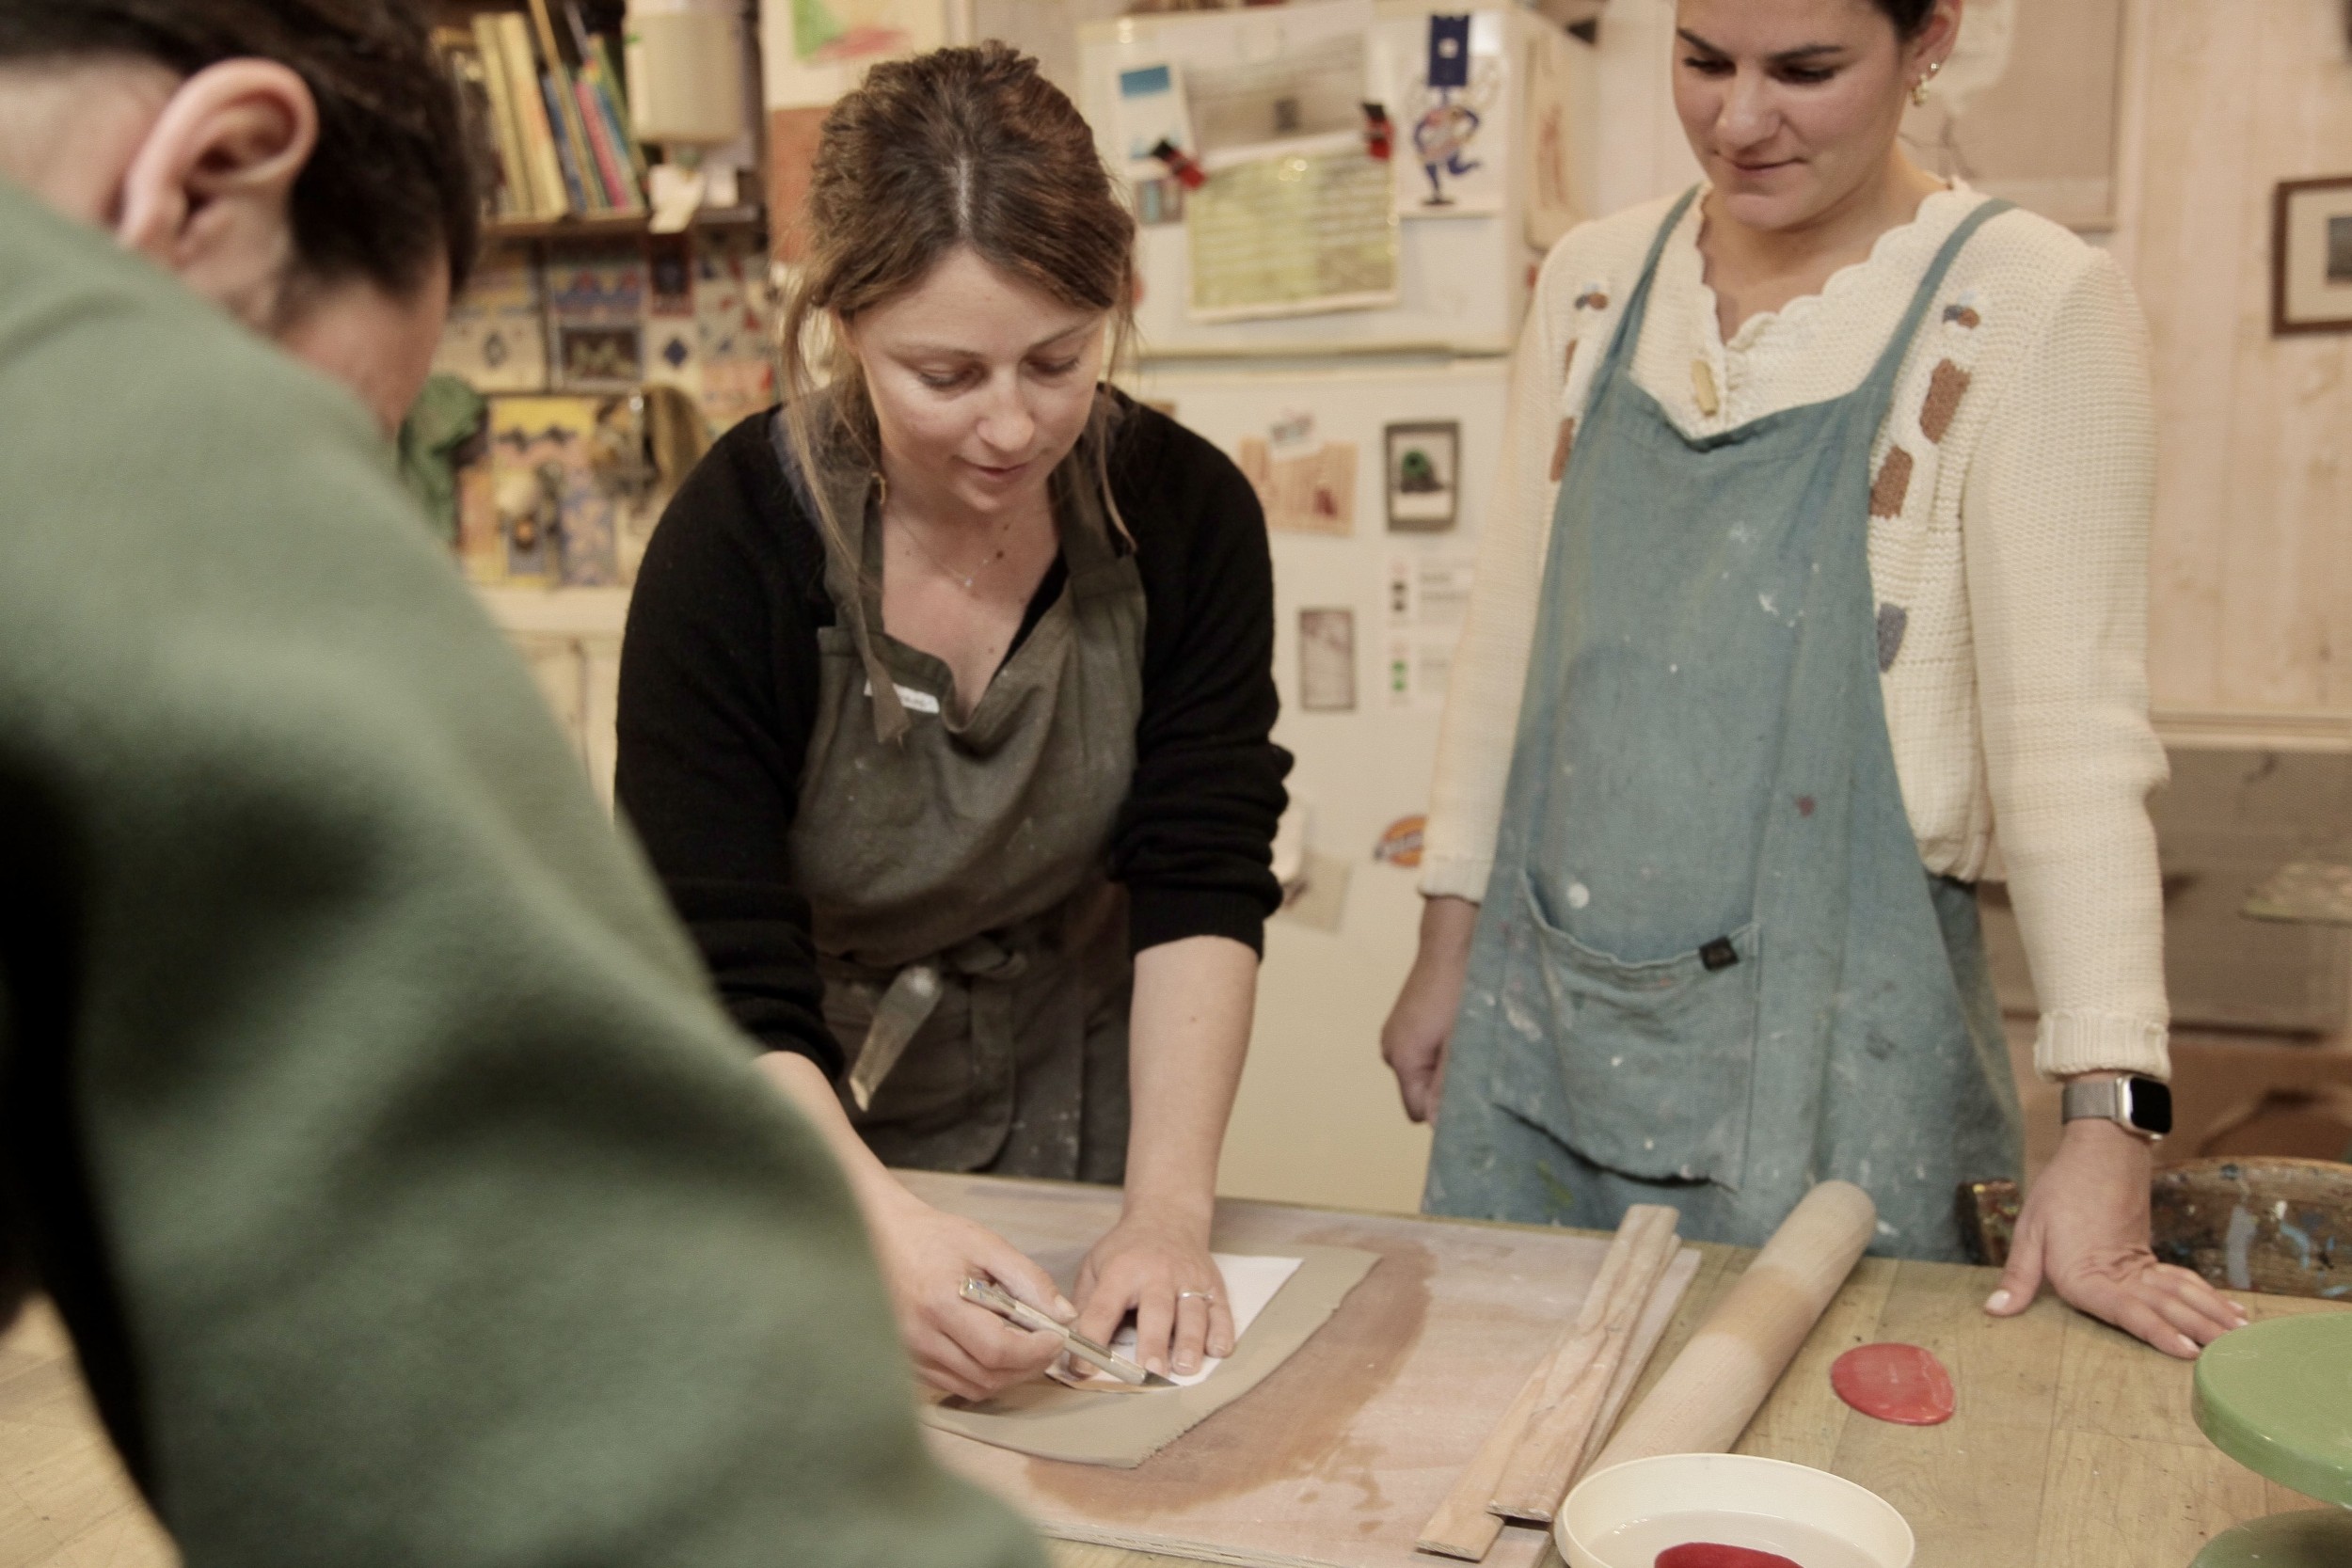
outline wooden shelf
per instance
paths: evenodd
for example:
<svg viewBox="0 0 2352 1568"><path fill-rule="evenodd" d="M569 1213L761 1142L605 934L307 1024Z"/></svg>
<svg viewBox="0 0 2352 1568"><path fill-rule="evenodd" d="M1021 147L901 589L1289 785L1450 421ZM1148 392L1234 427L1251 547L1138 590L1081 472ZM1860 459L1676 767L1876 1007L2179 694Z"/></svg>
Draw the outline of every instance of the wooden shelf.
<svg viewBox="0 0 2352 1568"><path fill-rule="evenodd" d="M573 216L548 221L485 220L484 238L492 244L638 236L649 232L648 215L606 214L591 216ZM725 208L703 209L697 213L691 228L755 228L766 221L765 209L755 204Z"/></svg>

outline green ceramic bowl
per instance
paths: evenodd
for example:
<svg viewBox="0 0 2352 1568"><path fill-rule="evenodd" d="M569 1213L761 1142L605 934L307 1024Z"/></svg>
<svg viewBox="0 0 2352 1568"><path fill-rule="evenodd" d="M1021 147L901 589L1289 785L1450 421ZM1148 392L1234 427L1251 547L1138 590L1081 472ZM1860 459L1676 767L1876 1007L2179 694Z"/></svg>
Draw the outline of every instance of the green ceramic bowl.
<svg viewBox="0 0 2352 1568"><path fill-rule="evenodd" d="M2232 1331L2205 1349L2195 1365L2193 1407L2196 1421L2218 1449L2258 1473L2300 1494L2352 1507L2352 1312L2325 1312L2273 1319Z"/></svg>

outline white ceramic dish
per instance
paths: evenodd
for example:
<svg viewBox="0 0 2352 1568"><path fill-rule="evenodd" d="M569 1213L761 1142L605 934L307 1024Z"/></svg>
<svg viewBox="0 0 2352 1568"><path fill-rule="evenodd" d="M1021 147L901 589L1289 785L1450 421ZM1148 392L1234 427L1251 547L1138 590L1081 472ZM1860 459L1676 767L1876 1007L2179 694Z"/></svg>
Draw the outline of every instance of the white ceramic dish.
<svg viewBox="0 0 2352 1568"><path fill-rule="evenodd" d="M1730 1454L1679 1454L1632 1461L1589 1476L1573 1489L1554 1519L1554 1538L1569 1568L1653 1568L1658 1551L1667 1544L1704 1540L1778 1553L1807 1568L1910 1568L1916 1545L1910 1527L1895 1508L1864 1487L1824 1471L1778 1460Z"/></svg>

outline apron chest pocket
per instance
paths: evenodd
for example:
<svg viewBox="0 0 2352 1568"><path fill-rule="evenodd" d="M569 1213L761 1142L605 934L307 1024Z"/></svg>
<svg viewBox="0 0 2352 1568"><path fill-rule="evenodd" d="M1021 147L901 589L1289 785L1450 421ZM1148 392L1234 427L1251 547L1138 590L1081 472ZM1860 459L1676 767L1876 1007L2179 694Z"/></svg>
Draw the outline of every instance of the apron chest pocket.
<svg viewBox="0 0 2352 1568"><path fill-rule="evenodd" d="M1578 941L1549 920L1531 883L1522 882L1529 968L1505 981L1516 1001L1548 1014L1544 1030L1559 1077L1548 1129L1589 1162L1644 1180L1709 1180L1737 1188L1746 1142L1756 1031L1760 944L1754 922L1685 954L1649 962L1628 963Z"/></svg>

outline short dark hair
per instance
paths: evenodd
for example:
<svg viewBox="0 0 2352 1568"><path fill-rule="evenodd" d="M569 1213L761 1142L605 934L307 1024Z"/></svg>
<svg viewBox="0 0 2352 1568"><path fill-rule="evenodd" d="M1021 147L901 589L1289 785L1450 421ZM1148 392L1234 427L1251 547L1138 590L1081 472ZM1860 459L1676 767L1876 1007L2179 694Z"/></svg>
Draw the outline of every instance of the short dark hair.
<svg viewBox="0 0 2352 1568"><path fill-rule="evenodd" d="M71 57L124 56L155 61L186 76L232 57L261 57L284 65L302 76L318 105L319 141L292 193L291 220L303 269L324 282L361 276L405 297L421 286L434 261L444 259L454 289L469 273L480 238L480 217L468 128L455 87L432 46L421 0L0 0L0 64Z"/></svg>
<svg viewBox="0 0 2352 1568"><path fill-rule="evenodd" d="M1918 34L1933 12L1936 0L1872 0L1874 4L1893 24L1899 38L1908 40Z"/></svg>

